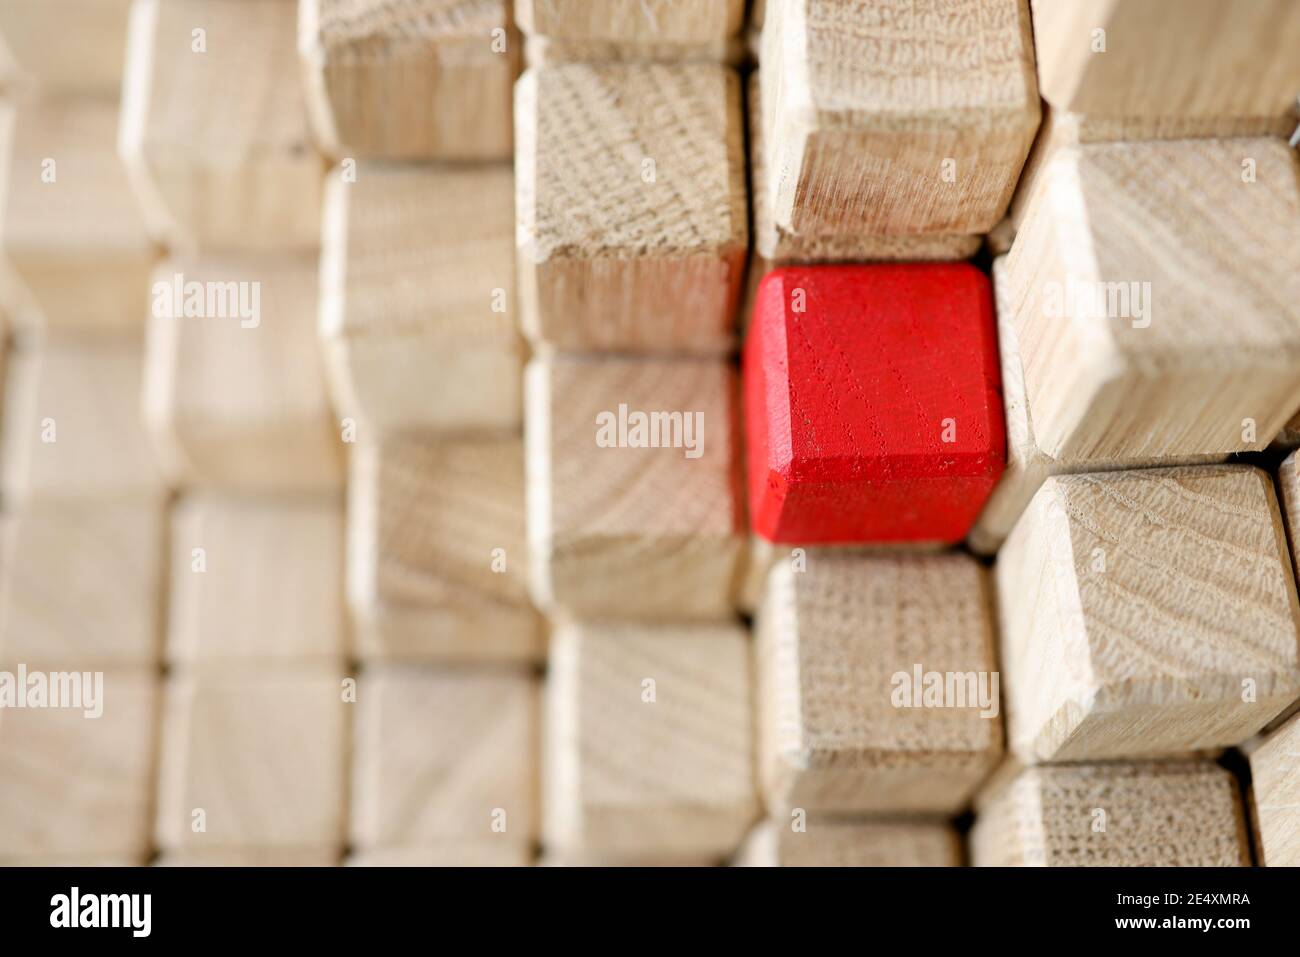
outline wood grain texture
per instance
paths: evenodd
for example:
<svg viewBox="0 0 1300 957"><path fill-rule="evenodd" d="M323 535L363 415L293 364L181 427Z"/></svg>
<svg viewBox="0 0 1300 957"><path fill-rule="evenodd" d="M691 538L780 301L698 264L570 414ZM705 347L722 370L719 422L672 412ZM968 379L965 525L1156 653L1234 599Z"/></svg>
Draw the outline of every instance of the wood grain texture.
<svg viewBox="0 0 1300 957"><path fill-rule="evenodd" d="M956 813L996 764L1003 750L999 706L991 676L997 670L988 589L983 571L973 559L959 555L896 556L849 554L810 548L804 572L782 562L773 567L757 620L756 647L760 770L765 804L778 817L796 807L814 813ZM917 666L925 673L973 675L970 699L937 700L921 708L923 687L900 699L898 673L911 683ZM980 681L989 693L983 712L977 700Z"/></svg>
<svg viewBox="0 0 1300 957"><path fill-rule="evenodd" d="M509 158L512 146L511 95L520 57L520 40L511 23L510 0L305 0L299 6L299 47L305 88L314 131L323 151L335 158L359 156L408 161L476 161Z"/></svg>
<svg viewBox="0 0 1300 957"><path fill-rule="evenodd" d="M364 661L441 661L459 663L537 662L545 659L545 639L541 618L530 605L497 601L475 595L454 584L445 584L428 604L405 604L393 602L368 602L363 606L352 604L352 646L357 657Z"/></svg>
<svg viewBox="0 0 1300 957"><path fill-rule="evenodd" d="M353 769L350 843L361 850L422 848L435 860L442 845L452 861L469 846L480 846L489 859L499 856L498 844L531 850L538 829L539 729L540 706L538 681L530 672L501 669L463 670L392 666L367 668L359 683Z"/></svg>
<svg viewBox="0 0 1300 957"><path fill-rule="evenodd" d="M1294 716L1285 725L1268 735L1263 744L1250 754L1252 813L1259 864L1274 867L1300 866L1300 716Z"/></svg>
<svg viewBox="0 0 1300 957"><path fill-rule="evenodd" d="M7 0L0 8L0 82L8 89L32 88L62 96L111 98L117 95L121 82L128 15L131 0Z"/></svg>
<svg viewBox="0 0 1300 957"><path fill-rule="evenodd" d="M335 408L377 430L434 430L442 432L516 430L521 426L522 341L517 334L514 279L514 198L512 169L507 165L468 167L393 165L360 162L354 182L345 181L341 167L330 174L326 189L321 267L320 325Z"/></svg>
<svg viewBox="0 0 1300 957"><path fill-rule="evenodd" d="M557 357L533 360L526 373L527 515L533 601L548 611L562 610L581 616L657 619L731 619L732 597L743 540L743 504L739 487L735 373L725 361ZM685 444L687 415L697 424L695 458L686 447L601 447L598 442L602 413L616 418L621 405L631 412L681 413L680 437Z"/></svg>
<svg viewBox="0 0 1300 957"><path fill-rule="evenodd" d="M622 41L631 44L703 44L728 38L738 32L744 18L746 0L607 0L601 3L592 3L587 0L514 0L516 17L522 30L529 34L574 40Z"/></svg>
<svg viewBox="0 0 1300 957"><path fill-rule="evenodd" d="M144 670L118 669L103 674L103 714L88 720L80 709L7 709L0 723L0 864L99 859L139 860L148 855L158 695L158 677Z"/></svg>
<svg viewBox="0 0 1300 957"><path fill-rule="evenodd" d="M1005 210L1040 119L1028 9L1024 0L961 0L919 12L910 0L772 0L766 11L761 57L768 188L774 222L796 233L816 234L853 228L870 235L975 234L991 230Z"/></svg>
<svg viewBox="0 0 1300 957"><path fill-rule="evenodd" d="M131 10L119 142L141 208L155 238L181 250L313 248L319 244L323 165L312 144L296 56L296 4L291 0L136 0Z"/></svg>
<svg viewBox="0 0 1300 957"><path fill-rule="evenodd" d="M291 669L264 669L205 675L175 674L166 683L155 836L161 850L341 848L344 836L348 709L354 706L343 702L341 675L334 670L297 665ZM202 809L204 831L197 830L196 809Z"/></svg>
<svg viewBox="0 0 1300 957"><path fill-rule="evenodd" d="M1039 767L1023 770L981 809L969 839L974 866L1124 867L1143 866L1250 866L1250 856L1238 787L1230 773L1208 761Z"/></svg>
<svg viewBox="0 0 1300 957"><path fill-rule="evenodd" d="M1300 278L1276 256L1238 256L1234 249L1290 248L1300 241L1300 165L1282 140L1261 138L1082 145L1058 150L1041 173L1006 262L1008 290L1037 444L1049 456L1102 458L1225 453L1264 447L1300 404L1300 379L1295 372L1300 342Z"/></svg>
<svg viewBox="0 0 1300 957"><path fill-rule="evenodd" d="M696 43L677 43L664 41L584 39L531 35L524 38L524 61L530 67L572 62L656 63L724 63L734 67L746 61L747 51L740 37L733 36Z"/></svg>
<svg viewBox="0 0 1300 957"><path fill-rule="evenodd" d="M869 822L829 818L807 820L806 830L795 832L785 820L767 820L750 832L733 865L751 867L933 867L958 866L961 862L961 842L956 832L944 823Z"/></svg>
<svg viewBox="0 0 1300 957"><path fill-rule="evenodd" d="M197 668L253 667L276 662L342 662L345 651L345 617L343 587L343 513L341 497L296 494L291 498L257 497L201 492L185 495L172 510L169 615L166 652L169 663Z"/></svg>
<svg viewBox="0 0 1300 957"><path fill-rule="evenodd" d="M1300 695L1300 647L1297 636L1297 602L1280 515L1268 475L1249 466L1209 465L1051 477L1042 485L1000 552L996 571L1010 746L1023 761L1103 760L1167 755L1238 744L1253 735Z"/></svg>
<svg viewBox="0 0 1300 957"><path fill-rule="evenodd" d="M155 311L147 325L144 416L171 479L178 484L262 492L297 490L336 490L343 484L343 432L332 412L316 337L317 299L316 257L308 254L255 254L173 257L159 265L153 276L155 284L200 283L205 290L243 288L250 297L256 287L261 307L256 322L231 315L175 316Z"/></svg>
<svg viewBox="0 0 1300 957"><path fill-rule="evenodd" d="M528 70L516 86L516 189L518 273L524 333L531 339L574 350L721 353L729 349L748 245L743 136L738 80L732 71L715 65L613 64L565 64Z"/></svg>
<svg viewBox="0 0 1300 957"><path fill-rule="evenodd" d="M657 626L607 622L580 624L562 622L553 632L544 723L544 840L548 850L641 863L721 860L737 848L756 815L752 745L749 649L745 630L733 625L687 625Z"/></svg>

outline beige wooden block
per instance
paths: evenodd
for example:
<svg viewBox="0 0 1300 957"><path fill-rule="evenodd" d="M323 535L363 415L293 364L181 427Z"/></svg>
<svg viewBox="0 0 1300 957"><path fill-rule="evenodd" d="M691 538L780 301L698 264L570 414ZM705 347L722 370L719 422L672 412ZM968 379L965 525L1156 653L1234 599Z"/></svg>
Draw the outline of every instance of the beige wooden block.
<svg viewBox="0 0 1300 957"><path fill-rule="evenodd" d="M1283 427L1277 434L1269 448L1289 450L1300 447L1300 413L1296 413Z"/></svg>
<svg viewBox="0 0 1300 957"><path fill-rule="evenodd" d="M410 867L415 868L444 867L527 867L533 863L534 855L532 847L520 843L487 840L475 842L441 843L429 846L371 849L354 852L346 861L347 866L370 867Z"/></svg>
<svg viewBox="0 0 1300 957"><path fill-rule="evenodd" d="M561 38L535 35L524 37L524 59L527 66L532 67L568 62L663 63L723 63L734 66L745 62L747 52L741 38L735 36L688 44L681 43Z"/></svg>
<svg viewBox="0 0 1300 957"><path fill-rule="evenodd" d="M558 356L531 362L526 374L528 529L533 599L546 610L564 609L578 616L675 619L730 618L744 535L737 446L735 373L725 361L701 360L587 359ZM668 413L651 421L649 414Z"/></svg>
<svg viewBox="0 0 1300 957"><path fill-rule="evenodd" d="M537 678L529 671L508 669L437 669L415 666L368 667L359 683L352 778L351 845L360 849L427 847L433 852L442 843L454 854L457 845L510 846L530 850L538 830L539 694Z"/></svg>
<svg viewBox="0 0 1300 957"><path fill-rule="evenodd" d="M716 65L600 64L574 63L529 69L516 86L516 190L518 265L523 329L530 339L574 350L723 353L733 344L732 325L742 283L748 241L743 136L738 80L732 71Z"/></svg>
<svg viewBox="0 0 1300 957"><path fill-rule="evenodd" d="M339 852L334 848L276 849L222 849L189 848L164 853L154 862L154 866L173 867L333 867L340 865Z"/></svg>
<svg viewBox="0 0 1300 957"><path fill-rule="evenodd" d="M511 23L510 0L303 0L299 7L299 53L313 127L323 151L336 158L359 156L389 159L475 161L510 158L512 145L511 112L512 87L518 67L520 43Z"/></svg>
<svg viewBox="0 0 1300 957"><path fill-rule="evenodd" d="M735 866L758 867L945 867L961 865L961 842L956 832L945 823L873 822L827 818L806 820L803 831L795 831L786 820L766 820L752 831L733 862Z"/></svg>
<svg viewBox="0 0 1300 957"><path fill-rule="evenodd" d="M1226 453L1263 448L1300 403L1300 277L1278 256L1225 256L1228 249L1286 249L1300 241L1300 165L1282 140L1259 138L1099 144L1059 149L1043 170L1005 263L1006 279L1037 445L1049 456L1103 458Z"/></svg>
<svg viewBox="0 0 1300 957"><path fill-rule="evenodd" d="M154 274L155 307L147 329L144 416L171 478L179 484L222 487L244 491L297 491L338 489L343 483L343 424L333 416L315 330L317 310L316 256L305 254L252 254L170 258Z"/></svg>
<svg viewBox="0 0 1300 957"><path fill-rule="evenodd" d="M767 179L773 222L801 235L855 230L877 236L984 233L993 227L1004 213L1040 120L1030 23L1026 0L958 0L922 13L908 0L771 0L766 11L761 59Z"/></svg>
<svg viewBox="0 0 1300 957"><path fill-rule="evenodd" d="M765 804L778 818L796 808L814 813L951 813L960 810L1003 753L999 691L988 588L982 567L963 555L866 555L810 548L803 572L786 562L773 567L758 616L756 635L759 761Z"/></svg>
<svg viewBox="0 0 1300 957"><path fill-rule="evenodd" d="M116 100L23 98L22 99L12 114L12 152L7 163L0 161L0 191L6 198L0 231L9 265L5 297L24 333L78 337L139 334L148 306L148 276L156 255L128 183L126 171L116 151L117 107Z"/></svg>
<svg viewBox="0 0 1300 957"><path fill-rule="evenodd" d="M0 665L81 669L154 664L160 659L160 629L164 591L165 505L158 500L151 502L73 503L28 508L0 516Z"/></svg>
<svg viewBox="0 0 1300 957"><path fill-rule="evenodd" d="M199 492L183 496L172 513L169 621L166 650L169 663L200 668L259 665L276 662L342 662L345 652L343 504L340 496L255 497Z"/></svg>
<svg viewBox="0 0 1300 957"><path fill-rule="evenodd" d="M1269 735L1261 746L1250 754L1252 812L1259 864L1272 867L1300 866L1300 716L1294 716L1283 726Z"/></svg>
<svg viewBox="0 0 1300 957"><path fill-rule="evenodd" d="M35 504L157 500L165 493L162 474L139 410L143 362L138 342L83 347L71 344L53 344L9 356L6 380L0 481L7 508Z"/></svg>
<svg viewBox="0 0 1300 957"><path fill-rule="evenodd" d="M631 44L661 45L666 44L696 45L723 40L738 33L744 19L746 0L605 0L599 4L586 0L514 0L516 19L527 34L574 40L622 41Z"/></svg>
<svg viewBox="0 0 1300 957"><path fill-rule="evenodd" d="M1103 760L1167 755L1237 744L1248 739L1300 695L1297 600L1279 511L1268 475L1247 465L1206 466L1060 476L1046 479L1000 552L996 571L1010 747L1025 761Z"/></svg>
<svg viewBox="0 0 1300 957"><path fill-rule="evenodd" d="M427 603L382 602L365 599L352 605L352 643L356 656L363 661L389 661L469 663L539 662L545 659L545 637L541 618L530 605L496 600L474 594L454 583L443 583Z"/></svg>
<svg viewBox="0 0 1300 957"><path fill-rule="evenodd" d="M1250 856L1237 782L1229 772L1207 761L1088 765L1029 768L1020 772L981 808L969 841L974 866L1128 866L1250 866Z"/></svg>
<svg viewBox="0 0 1300 957"><path fill-rule="evenodd" d="M969 547L978 554L991 555L1000 547L1044 480L1050 475L1223 462L1227 455L1126 457L1109 458L1071 457L1053 458L1040 449L1035 438L1031 410L1026 396L1024 370L1020 355L1004 258L998 258L993 265L993 272L1007 441L1006 467L967 539Z"/></svg>
<svg viewBox="0 0 1300 957"><path fill-rule="evenodd" d="M1288 542L1293 563L1300 563L1297 548L1300 543L1300 510L1300 456L1293 452L1277 466L1276 481L1276 489L1283 518L1288 534Z"/></svg>
<svg viewBox="0 0 1300 957"><path fill-rule="evenodd" d="M175 248L207 250L309 248L319 245L323 165L311 142L296 53L296 4L291 0L136 0L131 11L122 104L120 145L138 199L154 236Z"/></svg>
<svg viewBox="0 0 1300 957"><path fill-rule="evenodd" d="M331 669L297 665L291 668L232 671L222 674L173 674L166 687L155 835L158 846L165 851L197 849L280 849L342 847L344 833L347 730L352 703L345 703L340 673Z"/></svg>
<svg viewBox="0 0 1300 957"><path fill-rule="evenodd" d="M601 855L626 861L666 859L674 863L719 861L736 849L756 815L748 638L737 625L651 625L607 622L580 624L562 621L553 632L544 723L544 837L548 849L563 854Z"/></svg>
<svg viewBox="0 0 1300 957"><path fill-rule="evenodd" d="M83 707L5 708L0 718L0 864L37 859L142 859L148 854L159 680L146 671L125 669L105 672L100 683L93 678L83 687L97 690L92 696L101 712L98 717L87 717L88 697L79 699Z"/></svg>
<svg viewBox="0 0 1300 957"><path fill-rule="evenodd" d="M6 0L0 7L0 78L7 87L32 86L44 91L61 95L116 97L121 82L128 13L131 0Z"/></svg>
<svg viewBox="0 0 1300 957"><path fill-rule="evenodd" d="M336 407L375 429L458 431L517 430L521 423L522 342L516 330L514 274L514 192L511 166L453 167L362 163L355 170L355 181L345 180L342 167L330 175L326 190L321 268L320 328Z"/></svg>

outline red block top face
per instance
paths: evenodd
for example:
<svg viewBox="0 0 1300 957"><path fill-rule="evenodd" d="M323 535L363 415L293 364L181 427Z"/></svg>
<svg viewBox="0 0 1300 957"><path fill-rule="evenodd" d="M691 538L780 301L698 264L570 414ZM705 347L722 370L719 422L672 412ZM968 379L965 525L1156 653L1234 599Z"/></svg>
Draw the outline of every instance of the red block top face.
<svg viewBox="0 0 1300 957"><path fill-rule="evenodd" d="M966 263L783 268L766 275L758 290L744 358L750 504L755 531L771 540L785 542L957 541L964 537L1001 471L1005 456L1005 438L992 295L987 276Z"/></svg>

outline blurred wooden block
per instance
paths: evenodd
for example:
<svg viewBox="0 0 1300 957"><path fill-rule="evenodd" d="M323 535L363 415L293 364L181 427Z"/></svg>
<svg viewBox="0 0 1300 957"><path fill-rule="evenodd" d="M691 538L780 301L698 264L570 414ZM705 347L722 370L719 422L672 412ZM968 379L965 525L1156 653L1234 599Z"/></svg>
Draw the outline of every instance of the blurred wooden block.
<svg viewBox="0 0 1300 957"><path fill-rule="evenodd" d="M154 273L155 307L147 329L144 415L172 479L178 484L221 487L249 492L332 490L342 486L344 474L342 430L332 412L315 332L317 308L316 257L307 254L249 255L168 259ZM204 315L183 315L169 307L177 287L200 290Z"/></svg>
<svg viewBox="0 0 1300 957"><path fill-rule="evenodd" d="M570 62L623 63L724 63L733 67L746 61L746 49L741 39L735 36L690 44L628 40L579 39L544 36L526 36L524 40L524 61L529 68Z"/></svg>
<svg viewBox="0 0 1300 957"><path fill-rule="evenodd" d="M104 673L99 698L103 713L92 719L80 708L6 708L0 721L0 863L43 858L76 858L82 861L98 857L138 859L148 855L159 679L146 671L118 670Z"/></svg>
<svg viewBox="0 0 1300 957"><path fill-rule="evenodd" d="M122 103L121 147L139 202L155 238L183 250L312 248L319 244L323 165L310 136L296 53L296 4L291 0L136 0L131 12Z"/></svg>
<svg viewBox="0 0 1300 957"><path fill-rule="evenodd" d="M547 848L563 854L602 855L634 862L720 860L735 850L755 817L749 648L744 630L732 625L648 625L609 623L560 623L552 637L544 727L544 835Z"/></svg>
<svg viewBox="0 0 1300 957"><path fill-rule="evenodd" d="M1250 866L1250 856L1237 783L1229 772L1207 761L1036 767L1023 770L982 805L969 841L974 866L1111 866Z"/></svg>
<svg viewBox="0 0 1300 957"><path fill-rule="evenodd" d="M825 4L810 0L772 0L767 6L761 58L767 187L773 223L794 233L816 235L854 231L875 236L986 233L1005 211L1040 119L1030 23L1026 0L959 0L921 14L906 0Z"/></svg>
<svg viewBox="0 0 1300 957"><path fill-rule="evenodd" d="M1119 458L1222 453L1263 448L1300 404L1300 276L1277 256L1223 258L1224 248L1288 248L1300 242L1300 165L1282 140L1260 138L1085 145L1059 150L1042 171L1004 268L1036 443L1052 458ZM1189 283L1191 275L1207 277L1207 282Z"/></svg>
<svg viewBox="0 0 1300 957"><path fill-rule="evenodd" d="M530 846L514 842L485 840L476 842L443 843L433 846L371 849L354 852L346 861L347 866L374 867L408 867L417 868L440 867L527 867L533 863L534 853Z"/></svg>
<svg viewBox="0 0 1300 957"><path fill-rule="evenodd" d="M516 86L516 198L519 283L524 331L530 339L573 350L721 353L729 349L748 245L743 137L738 80L732 71L715 65L565 64L528 70Z"/></svg>
<svg viewBox="0 0 1300 957"><path fill-rule="evenodd" d="M1237 744L1254 734L1300 695L1297 601L1279 510L1267 474L1247 466L1207 466L1062 476L1046 479L998 555L997 578L1010 746L1024 761L1087 761L1170 755Z"/></svg>
<svg viewBox="0 0 1300 957"><path fill-rule="evenodd" d="M1300 413L1296 413L1283 427L1277 434L1269 448L1292 449L1300 447Z"/></svg>
<svg viewBox="0 0 1300 957"><path fill-rule="evenodd" d="M45 92L80 97L116 97L121 83L128 14L131 0L8 0L0 6L0 77L7 87L31 85Z"/></svg>
<svg viewBox="0 0 1300 957"><path fill-rule="evenodd" d="M0 166L5 197L2 226L4 253L12 267L5 294L25 333L77 337L140 334L148 304L148 277L156 255L116 150L117 110L116 100L35 98L22 100L12 115L12 154Z"/></svg>
<svg viewBox="0 0 1300 957"><path fill-rule="evenodd" d="M167 681L155 839L163 851L198 849L278 849L342 847L344 832L348 713L338 672L295 664L294 669L232 672L221 675L174 675Z"/></svg>
<svg viewBox="0 0 1300 957"><path fill-rule="evenodd" d="M172 513L169 618L166 652L169 663L200 668L261 665L276 662L342 662L345 651L345 613L343 597L343 512L340 498L296 495L291 498L246 497L227 494L198 492L183 496Z"/></svg>
<svg viewBox="0 0 1300 957"><path fill-rule="evenodd" d="M515 327L513 175L510 166L462 167L423 167L361 163L351 183L336 169L327 183L322 255L320 325L336 406L373 428L454 431L517 430L521 423L522 344Z"/></svg>
<svg viewBox="0 0 1300 957"><path fill-rule="evenodd" d="M46 345L33 351L17 351L9 357L5 388L4 424L0 444L4 462L0 474L6 507L93 501L156 500L164 494L163 478L139 410L143 363L138 342L85 347L71 344Z"/></svg>
<svg viewBox="0 0 1300 957"><path fill-rule="evenodd" d="M1300 866L1300 716L1295 716L1267 737L1262 745L1250 754L1251 788L1253 803L1253 818L1260 865L1272 867Z"/></svg>
<svg viewBox="0 0 1300 957"><path fill-rule="evenodd" d="M409 0L396 4L388 0L303 0L299 8L299 50L313 127L324 152L335 158L358 156L406 160L482 160L510 158L512 145L511 112L512 87L519 62L519 38L512 28L509 0Z"/></svg>
<svg viewBox="0 0 1300 957"><path fill-rule="evenodd" d="M0 516L0 664L11 668L22 662L33 668L96 668L155 664L160 658L160 624L164 591L165 505L160 499L152 502L71 503L23 509Z"/></svg>
<svg viewBox="0 0 1300 957"><path fill-rule="evenodd" d="M351 844L362 849L424 847L435 860L440 846L446 844L449 858L471 852L467 846L511 845L530 852L538 828L539 695L537 678L525 671L434 669L407 666L367 668L359 682L352 785Z"/></svg>
<svg viewBox="0 0 1300 957"><path fill-rule="evenodd" d="M534 601L547 610L562 609L579 616L665 619L731 618L734 581L743 544L743 505L739 488L735 373L725 361L681 360L588 359L556 356L532 361L526 373L528 519Z"/></svg>
<svg viewBox="0 0 1300 957"><path fill-rule="evenodd" d="M954 813L960 809L1002 756L1002 733L989 593L983 569L971 558L959 555L897 556L854 554L810 548L804 572L785 562L774 566L758 616L756 636L759 758L765 804L778 817L795 807L813 813Z"/></svg>
<svg viewBox="0 0 1300 957"><path fill-rule="evenodd" d="M937 867L960 866L962 855L960 838L952 828L942 823L893 823L814 818L807 821L805 831L796 831L784 820L766 820L753 830L738 854L734 865L752 867Z"/></svg>
<svg viewBox="0 0 1300 957"><path fill-rule="evenodd" d="M543 35L559 39L618 41L639 44L680 44L686 46L724 40L740 31L745 12L745 0L605 0L599 4L586 0L515 0L515 13L522 30L531 35Z"/></svg>
<svg viewBox="0 0 1300 957"><path fill-rule="evenodd" d="M481 597L454 583L442 583L425 603L377 602L366 596L352 603L352 643L356 656L363 661L478 663L539 662L545 660L545 638L541 618L531 606Z"/></svg>
<svg viewBox="0 0 1300 957"><path fill-rule="evenodd" d="M333 848L247 849L222 849L189 848L161 854L153 866L176 867L332 867L340 865L339 852Z"/></svg>

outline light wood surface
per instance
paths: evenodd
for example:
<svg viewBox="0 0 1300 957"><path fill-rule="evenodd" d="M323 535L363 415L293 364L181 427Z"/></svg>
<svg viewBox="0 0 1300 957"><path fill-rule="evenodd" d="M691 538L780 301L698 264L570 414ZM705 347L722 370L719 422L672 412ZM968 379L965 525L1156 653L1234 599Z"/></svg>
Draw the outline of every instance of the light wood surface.
<svg viewBox="0 0 1300 957"><path fill-rule="evenodd" d="M0 7L0 79L6 87L32 87L59 95L116 98L121 82L128 16L131 0L7 0Z"/></svg>
<svg viewBox="0 0 1300 957"><path fill-rule="evenodd" d="M664 63L724 63L734 67L746 61L748 53L741 38L735 36L698 43L684 43L561 38L549 36L530 35L524 37L524 62L530 67L569 62Z"/></svg>
<svg viewBox="0 0 1300 957"><path fill-rule="evenodd" d="M363 850L350 855L346 862L347 866L420 868L439 867L526 867L533 863L534 853L531 847L516 842L482 841L454 843L443 842L433 846L390 848Z"/></svg>
<svg viewBox="0 0 1300 957"><path fill-rule="evenodd" d="M499 601L473 594L454 584L444 584L428 603L404 603L364 600L351 602L352 644L356 656L364 661L440 661L462 663L534 662L545 659L545 638L541 618L530 605Z"/></svg>
<svg viewBox="0 0 1300 957"><path fill-rule="evenodd" d="M751 832L733 864L750 867L934 867L957 866L961 863L961 842L956 832L945 823L872 822L829 818L811 818L797 831L784 819L764 821Z"/></svg>
<svg viewBox="0 0 1300 957"><path fill-rule="evenodd" d="M340 865L338 850L333 848L273 849L222 849L189 848L161 854L154 862L154 866L173 867L331 867Z"/></svg>
<svg viewBox="0 0 1300 957"><path fill-rule="evenodd" d="M515 15L522 29L529 33L564 39L618 41L639 44L701 44L725 39L737 33L744 18L746 0L605 0L599 4L586 0L514 0Z"/></svg>
<svg viewBox="0 0 1300 957"><path fill-rule="evenodd" d="M1263 744L1250 754L1252 813L1259 863L1266 867L1300 867L1300 716L1294 716L1285 725L1268 735Z"/></svg>

